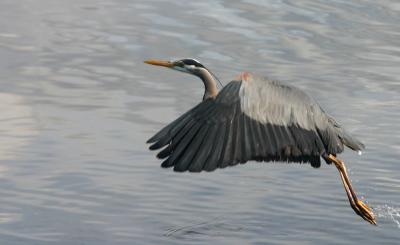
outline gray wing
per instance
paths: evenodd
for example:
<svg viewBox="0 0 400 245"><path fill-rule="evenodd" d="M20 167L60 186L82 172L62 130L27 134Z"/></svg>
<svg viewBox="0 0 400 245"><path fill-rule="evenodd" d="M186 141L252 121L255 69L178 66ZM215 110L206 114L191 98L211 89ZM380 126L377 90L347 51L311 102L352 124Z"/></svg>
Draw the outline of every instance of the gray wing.
<svg viewBox="0 0 400 245"><path fill-rule="evenodd" d="M335 154L343 151L343 141L341 137L341 128L330 117L325 114L315 102L299 90L285 85L262 78L252 76L246 81L233 81L224 87L215 99L209 99L202 102L168 125L149 140L151 150L162 149L157 156L164 160L161 167L174 167L174 171L187 171L198 172L203 170L209 171L246 162L250 160L265 161L307 162L316 167L320 166L320 155L327 153ZM318 120L322 114L325 118Z"/></svg>

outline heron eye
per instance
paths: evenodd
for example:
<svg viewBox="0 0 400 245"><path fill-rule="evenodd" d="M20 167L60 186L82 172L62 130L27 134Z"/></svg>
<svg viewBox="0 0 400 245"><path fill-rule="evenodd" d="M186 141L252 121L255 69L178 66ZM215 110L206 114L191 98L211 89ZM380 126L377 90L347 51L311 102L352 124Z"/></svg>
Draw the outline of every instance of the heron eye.
<svg viewBox="0 0 400 245"><path fill-rule="evenodd" d="M175 65L180 67L184 67L185 64L181 61L179 61L175 63Z"/></svg>

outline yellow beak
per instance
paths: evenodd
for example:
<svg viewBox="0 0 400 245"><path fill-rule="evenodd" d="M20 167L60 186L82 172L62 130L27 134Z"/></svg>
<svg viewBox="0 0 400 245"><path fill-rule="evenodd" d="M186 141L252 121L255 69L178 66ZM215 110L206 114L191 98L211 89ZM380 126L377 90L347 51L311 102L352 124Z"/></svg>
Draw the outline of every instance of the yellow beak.
<svg viewBox="0 0 400 245"><path fill-rule="evenodd" d="M152 65L161 66L168 67L170 68L174 66L174 64L173 63L169 61L155 60L149 59L151 60L145 60L144 63Z"/></svg>

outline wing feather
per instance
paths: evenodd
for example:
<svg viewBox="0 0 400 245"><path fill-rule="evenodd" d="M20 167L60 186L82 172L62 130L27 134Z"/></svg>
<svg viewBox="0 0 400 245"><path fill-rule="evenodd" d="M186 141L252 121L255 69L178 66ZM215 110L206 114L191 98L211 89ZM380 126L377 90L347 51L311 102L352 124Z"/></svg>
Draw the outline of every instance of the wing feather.
<svg viewBox="0 0 400 245"><path fill-rule="evenodd" d="M199 130L201 125L199 124L195 124L195 125L185 136L174 148L171 155L169 159L169 165L173 166L178 163L179 163L178 159L180 158L189 145L193 139L193 138L197 133ZM180 167L176 167L176 170L174 167L174 170L179 171Z"/></svg>
<svg viewBox="0 0 400 245"><path fill-rule="evenodd" d="M182 154L182 155L176 162L174 169L176 171L185 171L187 170L189 166L193 166L193 160L195 156L198 152L198 148L199 150L201 145L206 139L207 135L209 131L209 127L201 127L198 132L197 134L190 143Z"/></svg>
<svg viewBox="0 0 400 245"><path fill-rule="evenodd" d="M215 135L214 144L213 142L212 150L207 159L205 162L204 170L207 171L211 171L215 170L218 166L219 165L219 161L218 160L222 152L224 138L226 130L226 123L222 123L218 127L217 132Z"/></svg>
<svg viewBox="0 0 400 245"><path fill-rule="evenodd" d="M206 164L206 160L210 154L212 146L213 146L215 136L217 128L219 127L211 127L203 141L201 147L198 148L195 156L189 166L188 170L192 172L199 172L204 169L204 165Z"/></svg>
<svg viewBox="0 0 400 245"><path fill-rule="evenodd" d="M237 140L241 142L241 147L240 152L241 150L242 154L240 158L240 162L243 163L247 161L247 160L251 158L251 139L250 139L248 123L244 114L241 114L240 118L239 125L241 132L241 137Z"/></svg>
<svg viewBox="0 0 400 245"><path fill-rule="evenodd" d="M235 120L232 120L236 117L236 113L238 109L239 109L237 104L233 106L232 115L232 119L231 119L227 122L226 129L227 127L224 137L224 139L222 151L219 159L218 162L220 168L224 168L228 166L230 163L234 161L233 157L233 153L235 148L234 139L236 137L234 128L235 124Z"/></svg>

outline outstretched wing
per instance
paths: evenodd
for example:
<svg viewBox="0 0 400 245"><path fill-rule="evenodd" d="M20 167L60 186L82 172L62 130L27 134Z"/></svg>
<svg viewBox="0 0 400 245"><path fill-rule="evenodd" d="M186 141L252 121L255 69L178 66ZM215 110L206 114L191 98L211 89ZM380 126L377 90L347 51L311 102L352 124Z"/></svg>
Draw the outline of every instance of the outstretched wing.
<svg viewBox="0 0 400 245"><path fill-rule="evenodd" d="M187 171L198 172L204 170L209 171L246 162L250 160L265 161L308 162L315 167L320 167L320 155L327 153L335 154L343 151L343 143L351 142L352 148L356 150L363 147L363 145L345 133L333 119L323 112L319 105L300 90L274 81L254 76L249 76L244 80L231 82L223 88L215 99L208 99L202 102L168 125L149 140L151 150L155 150L165 147L156 156L164 160L161 167L174 167L174 171Z"/></svg>

